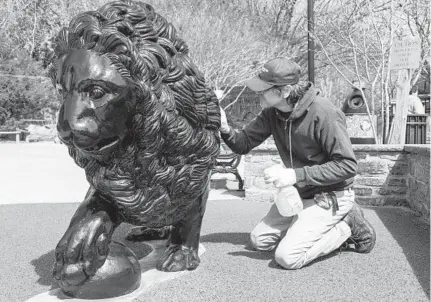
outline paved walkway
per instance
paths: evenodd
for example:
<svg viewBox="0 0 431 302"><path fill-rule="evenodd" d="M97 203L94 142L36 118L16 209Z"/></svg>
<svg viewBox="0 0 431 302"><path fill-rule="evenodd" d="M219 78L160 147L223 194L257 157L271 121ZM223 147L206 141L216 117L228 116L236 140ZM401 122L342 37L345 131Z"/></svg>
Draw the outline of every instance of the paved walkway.
<svg viewBox="0 0 431 302"><path fill-rule="evenodd" d="M142 294L137 301L341 301L430 301L430 230L428 225L406 209L386 207L365 209L365 214L376 229L378 241L373 253L365 255L348 252L334 253L322 261L318 261L300 270L288 271L281 269L273 260L273 253L254 252L249 245L249 233L269 208L270 204L248 202L228 191L214 190L208 203L202 229L201 242L206 248L200 267L195 271L183 275L179 278L153 285ZM0 225L2 230L0 234L0 302L24 301L51 288L51 269L53 262L53 249L65 230L73 213L86 190L87 185L80 169L76 168L62 145L45 144L21 145L6 144L0 146ZM129 226L125 225L114 235L120 242Z"/></svg>
<svg viewBox="0 0 431 302"><path fill-rule="evenodd" d="M12 143L0 144L0 184L1 188L7 188L0 191L0 204L70 203L79 202L83 199L88 188L88 184L86 180L84 170L78 167L69 155L66 147L62 144L46 143L33 143L29 144L25 143L18 144ZM230 199L244 195L239 192L231 192L227 195L225 190L212 190L210 199ZM234 174L215 174L213 178L222 178L227 176L228 179L235 179Z"/></svg>

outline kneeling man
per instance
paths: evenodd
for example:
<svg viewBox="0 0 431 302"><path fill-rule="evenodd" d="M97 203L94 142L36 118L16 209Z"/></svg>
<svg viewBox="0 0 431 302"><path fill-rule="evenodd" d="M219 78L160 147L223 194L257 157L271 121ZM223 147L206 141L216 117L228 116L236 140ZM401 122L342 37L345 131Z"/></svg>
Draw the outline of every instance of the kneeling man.
<svg viewBox="0 0 431 302"><path fill-rule="evenodd" d="M261 73L246 82L248 87L260 95L260 100L263 110L247 125L240 131L233 130L228 124L223 109L221 132L223 140L236 153L245 154L263 142L272 135L283 164L266 170L265 180L274 184L278 188L293 186L298 190L303 207L303 211L291 216L282 216L274 203L268 213L251 233L251 241L255 249L263 251L275 250L275 259L279 265L287 269L298 269L314 260L339 248L350 248L359 253L369 253L375 245L376 237L374 229L364 217L363 212L355 201L355 195L352 187L357 168L357 164L346 128L345 115L330 102L319 95L312 83L300 80L300 66L287 58L279 57L266 62Z"/></svg>

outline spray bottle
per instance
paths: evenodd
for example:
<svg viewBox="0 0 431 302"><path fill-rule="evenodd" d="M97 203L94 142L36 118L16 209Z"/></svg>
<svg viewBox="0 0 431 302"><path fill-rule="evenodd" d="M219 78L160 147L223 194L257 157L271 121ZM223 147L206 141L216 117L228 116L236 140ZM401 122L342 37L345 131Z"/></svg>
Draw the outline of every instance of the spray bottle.
<svg viewBox="0 0 431 302"><path fill-rule="evenodd" d="M294 186L287 186L279 188L275 193L274 196L274 201L278 209L279 213L283 216L288 217L296 215L303 210L303 205L302 200L297 190Z"/></svg>

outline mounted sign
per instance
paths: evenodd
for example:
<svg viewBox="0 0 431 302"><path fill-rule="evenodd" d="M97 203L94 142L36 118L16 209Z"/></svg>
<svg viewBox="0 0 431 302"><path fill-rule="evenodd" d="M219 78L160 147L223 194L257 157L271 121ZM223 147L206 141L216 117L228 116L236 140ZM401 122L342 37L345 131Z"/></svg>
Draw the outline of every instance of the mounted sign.
<svg viewBox="0 0 431 302"><path fill-rule="evenodd" d="M419 67L421 48L420 41L400 40L394 40L391 50L391 55L390 53L391 58L390 69L415 69Z"/></svg>

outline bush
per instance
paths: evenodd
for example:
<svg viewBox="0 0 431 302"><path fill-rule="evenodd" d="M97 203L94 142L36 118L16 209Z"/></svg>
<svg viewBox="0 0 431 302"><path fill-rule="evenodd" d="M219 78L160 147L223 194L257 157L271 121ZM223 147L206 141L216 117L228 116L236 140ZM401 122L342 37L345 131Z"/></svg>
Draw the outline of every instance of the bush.
<svg viewBox="0 0 431 302"><path fill-rule="evenodd" d="M46 76L46 72L39 63L35 61L22 51L3 58L0 64L0 127L5 128L14 128L18 126L21 119L44 119L55 112L58 108L58 97L49 78Z"/></svg>

